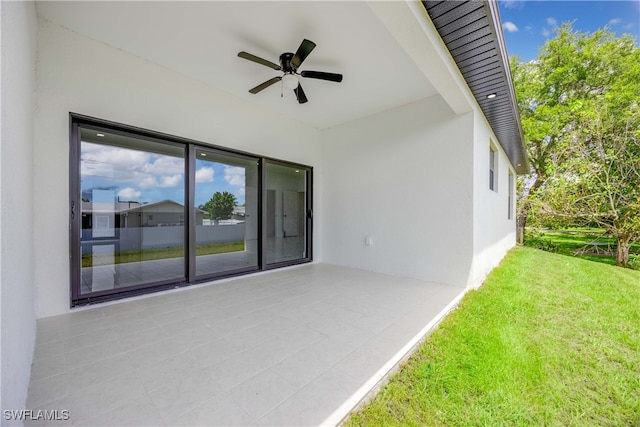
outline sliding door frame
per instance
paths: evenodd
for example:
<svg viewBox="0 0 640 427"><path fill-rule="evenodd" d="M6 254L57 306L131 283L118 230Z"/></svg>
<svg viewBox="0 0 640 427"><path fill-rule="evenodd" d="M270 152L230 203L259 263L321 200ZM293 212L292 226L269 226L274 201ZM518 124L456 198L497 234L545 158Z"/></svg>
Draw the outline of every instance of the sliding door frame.
<svg viewBox="0 0 640 427"><path fill-rule="evenodd" d="M263 212L260 223L262 224L262 243L260 246L263 250L261 261L264 270L268 270L296 265L312 261L312 244L313 222L313 197L312 193L313 185L313 167L271 158L264 158L261 179L262 188ZM267 190L267 165L269 164L295 168L304 171L305 175L305 210L304 214L305 218L304 222L305 226L305 257L268 264L264 248L267 241L267 214L266 210Z"/></svg>
<svg viewBox="0 0 640 427"><path fill-rule="evenodd" d="M186 165L187 146L184 142L161 134L71 113L70 118L71 125L69 175L70 181L70 209L69 213L70 223L70 250L71 306L82 305L105 301L122 297L113 298L114 290L97 291L88 293L81 293L82 277L82 256L81 251L82 221L81 168L81 142L80 129L86 129L98 132L103 132L171 146L183 149L185 165ZM185 262L183 274L184 280L170 279L119 288L118 294L132 296L147 293L149 288L161 290L188 285L187 276L188 268ZM190 253L185 240L184 251L185 257ZM186 178L183 190L186 198L187 184ZM185 203L184 214L187 218L187 207Z"/></svg>
<svg viewBox="0 0 640 427"><path fill-rule="evenodd" d="M257 265L227 270L206 274L197 275L196 258L197 239L196 226L196 209L189 209L189 217L188 236L189 250L193 255L188 257L188 281L191 283L196 283L262 271L260 262L262 249L262 245L258 241ZM188 146L189 166L193 174L189 174L188 185L188 194L189 206L191 207L195 198L195 191L196 183L194 178L196 169L196 151L199 149L229 157L252 161L256 161L258 179L257 188L257 202L258 218L261 218L262 201L261 187L262 183L260 179L262 168L262 162L260 157L244 153L234 152L229 150L194 142ZM256 234L257 232L258 240L261 235L261 221L258 221Z"/></svg>
<svg viewBox="0 0 640 427"><path fill-rule="evenodd" d="M69 151L69 206L70 306L86 305L171 289L219 279L312 262L313 202L313 167L268 157L141 128L70 112L69 119L70 146ZM108 290L81 294L82 276L82 256L80 243L82 234L81 158L81 129L90 129L184 148L184 192L185 196L184 211L185 224L184 231L184 280L167 280L120 288L116 291ZM196 235L195 182L196 158L196 149L205 149L229 156L256 161L258 180L257 186L258 244L258 265L204 275L196 276ZM304 170L306 177L305 200L306 204L305 221L305 257L267 265L265 245L266 239L266 194L267 164L276 164Z"/></svg>

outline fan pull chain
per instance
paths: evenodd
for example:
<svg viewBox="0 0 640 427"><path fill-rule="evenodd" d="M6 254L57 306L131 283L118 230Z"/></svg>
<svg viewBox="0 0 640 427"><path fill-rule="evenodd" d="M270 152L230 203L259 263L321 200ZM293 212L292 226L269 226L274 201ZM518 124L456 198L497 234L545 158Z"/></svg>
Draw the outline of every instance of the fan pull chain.
<svg viewBox="0 0 640 427"><path fill-rule="evenodd" d="M281 98L283 98L283 90L284 82L281 78Z"/></svg>

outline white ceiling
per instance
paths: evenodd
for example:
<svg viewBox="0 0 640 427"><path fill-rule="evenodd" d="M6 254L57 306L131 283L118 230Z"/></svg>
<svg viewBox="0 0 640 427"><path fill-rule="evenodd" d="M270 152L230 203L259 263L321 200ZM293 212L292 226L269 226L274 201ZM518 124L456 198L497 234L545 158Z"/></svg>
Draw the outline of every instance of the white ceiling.
<svg viewBox="0 0 640 427"><path fill-rule="evenodd" d="M37 4L38 15L67 28L231 93L259 106L319 128L326 128L431 96L438 93L364 1L313 2L303 1L276 2L266 1L135 2L44 2ZM342 73L345 79L340 83L311 79L300 79L309 103L298 105L292 90L285 90L284 98L280 98L281 84L276 84L253 96L248 89L282 73L237 57L237 53L243 50L276 63L282 52L295 52L304 37L313 41L318 45L299 69ZM407 7L401 1L396 7Z"/></svg>

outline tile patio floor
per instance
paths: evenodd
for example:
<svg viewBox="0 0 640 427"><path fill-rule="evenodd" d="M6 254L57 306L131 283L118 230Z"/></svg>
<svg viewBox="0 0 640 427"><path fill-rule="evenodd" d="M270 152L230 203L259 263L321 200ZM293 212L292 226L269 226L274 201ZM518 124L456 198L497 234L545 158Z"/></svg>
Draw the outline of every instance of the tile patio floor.
<svg viewBox="0 0 640 427"><path fill-rule="evenodd" d="M439 314L456 302L464 289L324 264L307 265L244 277L75 312L38 321L36 346L27 405L29 409L69 410L70 421L58 421L57 425L147 426L240 425L312 425L337 424L433 323ZM56 425L37 421L31 425Z"/></svg>

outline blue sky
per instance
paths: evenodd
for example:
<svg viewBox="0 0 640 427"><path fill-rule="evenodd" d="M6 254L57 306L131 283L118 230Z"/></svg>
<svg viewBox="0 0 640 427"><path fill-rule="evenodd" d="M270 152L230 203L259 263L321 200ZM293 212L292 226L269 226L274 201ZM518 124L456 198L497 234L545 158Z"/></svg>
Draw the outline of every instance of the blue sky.
<svg viewBox="0 0 640 427"><path fill-rule="evenodd" d="M635 36L636 40L640 40L640 0L612 1L568 1L550 0L546 1L530 0L500 0L499 4L503 30L509 55L516 55L525 61L537 58L539 49L544 44L546 40L554 36L554 29L566 22L573 22L574 29L583 32L590 32L607 27L618 35L625 33Z"/></svg>

